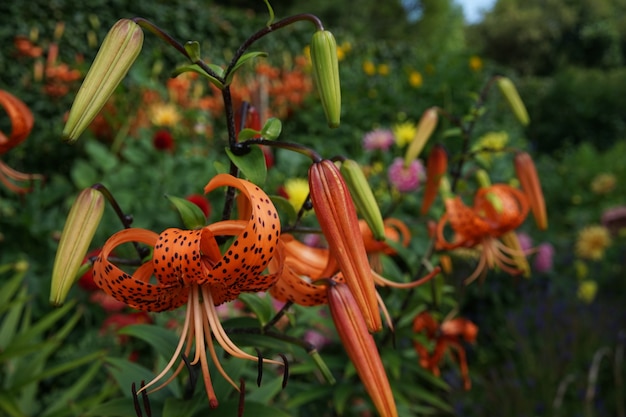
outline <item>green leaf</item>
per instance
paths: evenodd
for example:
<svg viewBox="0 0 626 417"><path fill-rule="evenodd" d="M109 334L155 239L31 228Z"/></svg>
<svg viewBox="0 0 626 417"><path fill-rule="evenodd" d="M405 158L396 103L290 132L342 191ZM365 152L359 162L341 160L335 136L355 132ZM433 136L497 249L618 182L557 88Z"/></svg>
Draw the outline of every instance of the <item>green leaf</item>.
<svg viewBox="0 0 626 417"><path fill-rule="evenodd" d="M123 327L117 332L121 335L126 335L137 338L146 342L161 355L164 359L168 360L172 357L179 340L175 333L162 327L148 324L136 324Z"/></svg>
<svg viewBox="0 0 626 417"><path fill-rule="evenodd" d="M188 72L194 72L199 74L205 77L213 84L221 90L223 90L224 86L223 82L220 79L216 78L209 74L197 64L192 64L188 65L185 65L177 68L173 71L172 76L173 78L183 73ZM223 73L223 69L221 67L213 65L208 65L217 75L221 77Z"/></svg>
<svg viewBox="0 0 626 417"><path fill-rule="evenodd" d="M251 401L245 401L244 408L244 416L265 417L290 417L291 415L280 409L267 405ZM238 400L231 400L220 403L219 409L220 415L227 416L233 416L238 415L239 404Z"/></svg>
<svg viewBox="0 0 626 417"><path fill-rule="evenodd" d="M286 198L279 196L269 196L272 202L278 211L284 214L287 218L287 223L292 223L296 221L297 217L297 213L295 209L291 203ZM280 217L283 218L283 216Z"/></svg>
<svg viewBox="0 0 626 417"><path fill-rule="evenodd" d="M164 405L162 416L165 417L189 417L193 416L203 403L207 402L206 395L199 394L201 395L196 395L191 399L167 398Z"/></svg>
<svg viewBox="0 0 626 417"><path fill-rule="evenodd" d="M264 125L261 131L262 136L266 139L271 140L276 140L280 135L282 131L282 122L277 118L272 117L267 120Z"/></svg>
<svg viewBox="0 0 626 417"><path fill-rule="evenodd" d="M74 162L70 173L73 183L79 189L84 189L89 187L98 181L99 176L97 171L94 166L86 161L82 160L77 160L79 161Z"/></svg>
<svg viewBox="0 0 626 417"><path fill-rule="evenodd" d="M47 331L71 309L76 304L74 300L52 311L46 315L34 325L18 335L11 344L16 346L29 344L34 340L39 340L41 334Z"/></svg>
<svg viewBox="0 0 626 417"><path fill-rule="evenodd" d="M109 149L100 143L92 140L85 143L85 150L90 157L94 165L99 168L105 173L113 171L117 167L118 163L118 159L115 155L111 153Z"/></svg>
<svg viewBox="0 0 626 417"><path fill-rule="evenodd" d="M326 386L319 386L321 387L314 388L294 394L287 402L286 407L292 409L300 407L300 406L317 400L329 398L332 394L336 387Z"/></svg>
<svg viewBox="0 0 626 417"><path fill-rule="evenodd" d="M22 413L18 406L17 402L15 397L5 392L0 392L0 409L7 413L8 416L13 417L27 417L26 414Z"/></svg>
<svg viewBox="0 0 626 417"><path fill-rule="evenodd" d="M166 197L174 206L181 218L184 224L187 229L196 229L204 226L207 220L202 211L197 205L183 198L167 195Z"/></svg>
<svg viewBox="0 0 626 417"><path fill-rule="evenodd" d="M241 56L233 67L227 76L225 80L225 85L229 85L232 81L236 71L244 64L252 59L260 56L262 57L266 57L268 53L256 51L258 52L252 52L246 53Z"/></svg>
<svg viewBox="0 0 626 417"><path fill-rule="evenodd" d="M123 394L128 398L132 398L131 386L134 383L138 390L142 381L148 382L152 380L155 376L152 371L136 363L121 358L109 357L105 361L110 365L108 369L120 388ZM150 394L151 402L153 398L157 401L163 401L169 396L173 394L169 385L156 392Z"/></svg>
<svg viewBox="0 0 626 417"><path fill-rule="evenodd" d="M283 377L271 375L271 379L264 376L263 382L260 387L247 387L246 392L246 409L248 402L257 402L266 404L274 398L282 389Z"/></svg>
<svg viewBox="0 0 626 417"><path fill-rule="evenodd" d="M87 388L98 374L103 363L103 361L95 361L88 370L84 372L78 380L70 387L61 391L60 396L56 397L54 402L48 407L42 415L42 417L47 417L62 409L67 407L77 399L81 397L82 392Z"/></svg>
<svg viewBox="0 0 626 417"><path fill-rule="evenodd" d="M86 417L127 417L136 415L134 404L132 398L118 398L99 405L87 412ZM151 396L150 395L151 407L154 409L158 409Z"/></svg>
<svg viewBox="0 0 626 417"><path fill-rule="evenodd" d="M267 173L267 168L263 151L257 146L252 146L249 152L244 155L235 155L227 146L225 150L230 159L237 167L242 172L243 176L251 182L259 186L263 186L265 182Z"/></svg>
<svg viewBox="0 0 626 417"><path fill-rule="evenodd" d="M188 54L189 55L189 59L194 62L201 60L200 46L199 42L195 41L189 41L185 43L184 48Z"/></svg>
<svg viewBox="0 0 626 417"><path fill-rule="evenodd" d="M261 326L263 326L269 322L274 313L273 307L271 303L271 297L265 297L263 298L256 294L248 293L241 293L239 296L239 300L241 300L256 316L259 321Z"/></svg>
<svg viewBox="0 0 626 417"><path fill-rule="evenodd" d="M255 138L260 135L261 135L261 132L250 128L243 128L245 129L241 130L238 136L238 140L240 141L244 141L250 139Z"/></svg>
<svg viewBox="0 0 626 417"><path fill-rule="evenodd" d="M7 314L6 313L0 326L0 353L1 351L0 357L3 356L7 348L13 342L19 324L27 297L26 296L26 288L22 288L22 289L16 298L22 302L11 302L12 306ZM2 288L9 286L10 282Z"/></svg>

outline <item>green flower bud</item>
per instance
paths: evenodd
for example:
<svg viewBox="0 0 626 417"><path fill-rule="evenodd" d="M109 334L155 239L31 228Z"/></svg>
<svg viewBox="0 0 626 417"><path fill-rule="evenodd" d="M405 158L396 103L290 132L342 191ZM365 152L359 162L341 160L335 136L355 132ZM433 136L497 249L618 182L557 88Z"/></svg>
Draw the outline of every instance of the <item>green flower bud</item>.
<svg viewBox="0 0 626 417"><path fill-rule="evenodd" d="M143 42L143 32L140 26L130 19L120 19L111 29L104 40L76 96L63 131L64 140L72 142L76 140L96 116L129 70L141 50Z"/></svg>
<svg viewBox="0 0 626 417"><path fill-rule="evenodd" d="M514 84L509 78L501 76L497 78L497 85L507 101L513 113L520 123L525 126L529 124L530 120L525 106Z"/></svg>
<svg viewBox="0 0 626 417"><path fill-rule="evenodd" d="M341 96L336 43L334 36L331 32L324 30L319 30L314 33L312 38L310 51L315 85L319 93L328 123L331 128L338 127L340 122L341 106Z"/></svg>
<svg viewBox="0 0 626 417"><path fill-rule="evenodd" d="M344 160L341 165L340 171L345 180L358 212L367 223L375 238L381 241L385 240L385 228L381 212L370 186L361 168L357 162L353 160Z"/></svg>
<svg viewBox="0 0 626 417"><path fill-rule="evenodd" d="M55 305L60 305L64 302L68 292L75 281L82 262L87 253L90 244L100 222L104 209L104 196L98 191L89 187L81 192L72 206L62 233L53 268L50 299L51 303Z"/></svg>

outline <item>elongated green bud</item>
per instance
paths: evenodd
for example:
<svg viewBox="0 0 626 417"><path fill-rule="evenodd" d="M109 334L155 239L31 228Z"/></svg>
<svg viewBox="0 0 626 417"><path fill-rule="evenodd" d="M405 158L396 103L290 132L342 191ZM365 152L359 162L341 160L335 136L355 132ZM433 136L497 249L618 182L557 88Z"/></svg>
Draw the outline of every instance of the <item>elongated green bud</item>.
<svg viewBox="0 0 626 417"><path fill-rule="evenodd" d="M431 107L423 113L417 126L416 133L405 154L405 158L404 162L405 166L409 166L413 160L417 158L434 131L438 122L438 115L436 107Z"/></svg>
<svg viewBox="0 0 626 417"><path fill-rule="evenodd" d="M75 141L96 116L129 70L141 50L143 42L143 32L140 26L130 19L120 19L111 29L104 40L80 88L70 111L63 133L64 140L71 142Z"/></svg>
<svg viewBox="0 0 626 417"><path fill-rule="evenodd" d="M497 79L497 85L507 101L513 113L520 123L525 126L529 124L530 120L527 110L513 82L508 77L499 76Z"/></svg>
<svg viewBox="0 0 626 417"><path fill-rule="evenodd" d="M340 123L341 105L341 95L336 42L332 33L325 30L319 30L314 33L312 38L310 51L315 85L319 93L328 124L332 128L338 127Z"/></svg>
<svg viewBox="0 0 626 417"><path fill-rule="evenodd" d="M385 240L385 228L381 212L370 186L359 164L353 160L346 160L342 162L340 170L343 177L349 190L358 212L367 223L376 240L380 241Z"/></svg>
<svg viewBox="0 0 626 417"><path fill-rule="evenodd" d="M62 233L53 268L50 298L51 303L55 305L61 305L64 301L77 276L82 262L87 253L90 244L100 222L104 209L104 196L98 191L89 187L81 192L72 206Z"/></svg>

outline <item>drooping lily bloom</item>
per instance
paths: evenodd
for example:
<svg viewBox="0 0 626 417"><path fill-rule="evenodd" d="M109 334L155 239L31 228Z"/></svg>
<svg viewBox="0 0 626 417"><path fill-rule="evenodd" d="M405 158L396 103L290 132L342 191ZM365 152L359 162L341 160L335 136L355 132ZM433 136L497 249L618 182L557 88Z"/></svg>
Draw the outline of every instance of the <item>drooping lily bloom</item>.
<svg viewBox="0 0 626 417"><path fill-rule="evenodd" d="M232 356L257 362L258 358L243 351L233 343L221 326L216 309L220 304L233 300L242 292L265 291L274 284L279 274L262 274L273 255L280 256L275 250L280 233L280 222L275 208L265 193L252 183L222 173L213 178L205 188L205 194L221 186L229 186L237 188L250 204L239 211L247 219L221 221L196 230L167 229L159 235L149 230L133 228L117 232L105 243L99 256L94 263L94 280L104 291L133 308L143 311L156 312L175 309L187 303L187 310L180 341L170 361L162 372L142 389L147 389L163 379L176 362L181 361L172 376L156 389L160 389L179 373L184 364L180 359L181 351L188 357L195 343L195 356L191 361L192 365L200 362L210 407L219 405L210 379L207 356L207 349L217 369L226 380L239 391L239 386L228 376L220 364L212 337ZM152 259L144 263L131 275L110 262L108 258L114 248L126 242L138 242L154 248ZM231 236L236 237L228 248L222 254L215 236ZM266 360L271 363L281 364L272 360Z"/></svg>
<svg viewBox="0 0 626 417"><path fill-rule="evenodd" d="M4 132L0 131L0 155L5 153L25 140L31 132L34 122L34 118L29 108L18 98L4 90L0 90L0 104L4 109L9 118L11 126L11 133L7 136ZM14 170L0 160L0 181L10 190L19 194L24 194L31 191L33 187L22 187L17 185L12 181L32 181L36 179L43 179L42 175L24 173Z"/></svg>
<svg viewBox="0 0 626 417"><path fill-rule="evenodd" d="M437 224L436 237L436 249L441 250L452 250L458 248L480 248L481 254L477 268L464 282L470 283L482 274L486 268L492 269L498 267L509 274L516 275L522 272L517 267L515 257L524 254L503 244L499 239L505 234L518 228L524 222L529 210L529 206L526 196L520 191L510 186L503 184L496 184L480 188L474 197L474 205L470 207L465 205L459 196L445 198L445 212ZM452 241L448 241L445 236L445 229L449 225L455 233Z"/></svg>
<svg viewBox="0 0 626 417"><path fill-rule="evenodd" d="M462 339L466 342L475 343L478 331L478 327L468 319L460 318L446 319L440 325L426 310L416 316L413 322L413 331L416 333L424 332L427 339L435 342L435 346L432 354L430 354L428 349L418 340L414 340L414 347L419 357L419 362L422 367L431 371L434 375L439 376L440 372L439 365L443 358L447 350L452 349L456 350L459 364L464 383L464 387L467 391L471 388L471 384L465 351L462 345Z"/></svg>

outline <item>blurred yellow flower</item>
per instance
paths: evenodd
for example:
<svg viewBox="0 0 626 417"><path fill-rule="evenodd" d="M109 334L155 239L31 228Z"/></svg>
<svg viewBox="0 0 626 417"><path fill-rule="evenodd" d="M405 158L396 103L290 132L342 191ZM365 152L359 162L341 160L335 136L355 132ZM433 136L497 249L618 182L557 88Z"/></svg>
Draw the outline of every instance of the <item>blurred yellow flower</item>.
<svg viewBox="0 0 626 417"><path fill-rule="evenodd" d="M584 261L580 260L576 260L574 263L575 273L576 271L576 276L579 281L587 277L588 273L588 267L586 263Z"/></svg>
<svg viewBox="0 0 626 417"><path fill-rule="evenodd" d="M576 244L576 255L582 259L599 260L603 258L605 251L611 244L611 239L609 231L606 227L598 225L593 225L586 227L579 232Z"/></svg>
<svg viewBox="0 0 626 417"><path fill-rule="evenodd" d="M588 304L594 300L597 293L598 287L597 282L592 280L583 280L579 285L577 293L579 299Z"/></svg>
<svg viewBox="0 0 626 417"><path fill-rule="evenodd" d="M409 83L412 87L417 88L421 87L423 83L423 78L421 73L417 71L414 70L409 73Z"/></svg>
<svg viewBox="0 0 626 417"><path fill-rule="evenodd" d="M403 123L398 123L393 126L392 129L395 137L396 143L399 147L403 147L412 141L415 136L417 129L415 124L411 122L401 122Z"/></svg>
<svg viewBox="0 0 626 417"><path fill-rule="evenodd" d="M475 55L470 57L469 62L469 66L471 70L477 72L483 69L483 62L481 58Z"/></svg>
<svg viewBox="0 0 626 417"><path fill-rule="evenodd" d="M296 211L300 210L305 201L309 194L309 184L307 179L299 178L290 178L285 181L284 188L287 195L289 201Z"/></svg>
<svg viewBox="0 0 626 417"><path fill-rule="evenodd" d="M383 172L384 170L384 165L382 162L378 161L376 162L374 162L371 167L371 173L374 174L379 174Z"/></svg>
<svg viewBox="0 0 626 417"><path fill-rule="evenodd" d="M489 132L479 138L472 148L472 150L477 151L476 156L478 160L487 166L491 164L493 157L498 156L508 143L508 133L504 131L498 132Z"/></svg>
<svg viewBox="0 0 626 417"><path fill-rule="evenodd" d="M601 173L594 177L591 183L591 189L593 193L598 194L607 194L611 192L615 187L617 182L616 178L613 174L607 173Z"/></svg>
<svg viewBox="0 0 626 417"><path fill-rule="evenodd" d="M156 103L151 105L148 111L151 122L156 126L165 127L172 127L178 124L182 118L178 110L176 105L169 103Z"/></svg>
<svg viewBox="0 0 626 417"><path fill-rule="evenodd" d="M376 72L376 67L374 63L370 61L364 61L362 67L363 67L363 71L369 76L371 76L375 74Z"/></svg>
<svg viewBox="0 0 626 417"><path fill-rule="evenodd" d="M387 76L389 73L390 72L389 65L385 64L379 64L377 70L378 74L382 76Z"/></svg>
<svg viewBox="0 0 626 417"><path fill-rule="evenodd" d="M309 63L311 62L310 45L306 45L303 49L303 53Z"/></svg>
<svg viewBox="0 0 626 417"><path fill-rule="evenodd" d="M337 46L337 53L338 61L342 61L345 57L348 52L350 52L350 51L352 47L350 43L348 42L343 42L342 44Z"/></svg>

